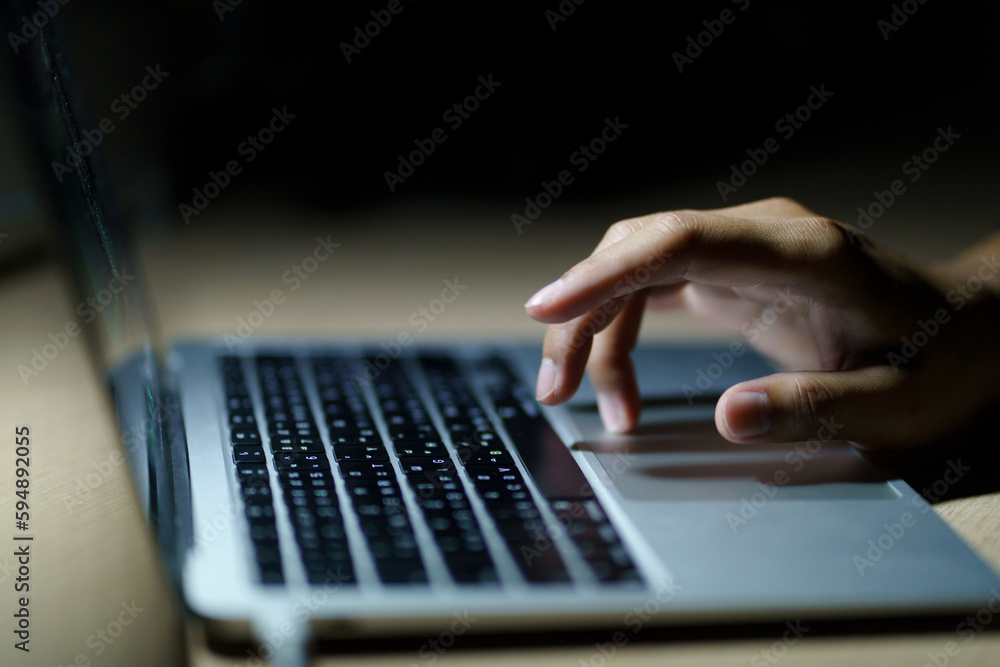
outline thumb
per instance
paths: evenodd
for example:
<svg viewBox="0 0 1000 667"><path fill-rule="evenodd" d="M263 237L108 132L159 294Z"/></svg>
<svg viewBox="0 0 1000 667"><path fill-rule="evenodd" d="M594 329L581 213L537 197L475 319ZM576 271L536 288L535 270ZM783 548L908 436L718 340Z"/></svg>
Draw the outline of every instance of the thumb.
<svg viewBox="0 0 1000 667"><path fill-rule="evenodd" d="M920 413L914 406L912 393L903 381L904 372L889 366L876 366L847 371L808 371L779 373L735 385L725 392L716 406L715 419L719 433L732 442L745 443L795 442L817 438L822 441L849 440L868 446L888 446L904 444L913 432L913 416Z"/></svg>

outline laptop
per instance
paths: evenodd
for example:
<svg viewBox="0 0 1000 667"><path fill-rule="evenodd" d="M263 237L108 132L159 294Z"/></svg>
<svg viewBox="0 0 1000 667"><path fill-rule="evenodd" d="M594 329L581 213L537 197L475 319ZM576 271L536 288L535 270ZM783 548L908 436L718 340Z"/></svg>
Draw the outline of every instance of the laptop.
<svg viewBox="0 0 1000 667"><path fill-rule="evenodd" d="M309 641L421 635L429 656L461 635L617 627L626 642L648 627L957 614L981 609L1000 582L909 485L871 464L830 428L805 443L763 446L732 445L715 433L714 402L727 386L774 371L766 361L743 348L711 344L639 347L634 356L645 406L641 425L630 436L605 433L588 383L566 406L541 406L531 390L541 345L498 340L455 340L401 345L366 339L253 337L236 346L224 338L158 344L99 147L85 144L89 123L58 36L56 16L8 57L41 182L63 231L82 297L113 291L83 324L111 391L134 484L182 604L215 638L251 644L252 655L291 665L305 663ZM25 2L4 3L4 22L13 27L32 9ZM50 165L77 155L70 173L55 172Z"/></svg>

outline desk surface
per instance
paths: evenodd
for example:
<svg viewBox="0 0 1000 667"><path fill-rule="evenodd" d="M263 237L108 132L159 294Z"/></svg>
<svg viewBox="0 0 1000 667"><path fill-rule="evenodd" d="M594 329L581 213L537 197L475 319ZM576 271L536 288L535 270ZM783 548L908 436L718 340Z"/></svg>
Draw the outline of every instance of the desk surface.
<svg viewBox="0 0 1000 667"><path fill-rule="evenodd" d="M543 329L523 316L522 303L532 292L590 250L612 217L596 211L580 212L579 233L569 238L545 216L518 235L509 223L509 212L498 211L495 226L469 226L459 211L446 211L429 220L418 208L386 216L370 212L360 225L302 212L225 209L220 202L183 230L152 236L143 243L146 276L166 338L234 333L238 321L274 289L283 289L288 298L255 334L373 334L387 339L412 330L408 317L439 294L445 279L457 279L469 287L420 337L508 334L538 339ZM184 647L182 620L161 571L120 455L107 399L80 337L74 339L25 384L15 370L75 318L75 305L57 265L51 262L6 275L0 283L0 311L4 319L0 387L0 423L10 461L0 462L0 517L13 513L13 426L30 425L32 439L31 654L14 651L9 630L15 602L11 589L17 573L8 524L0 532L0 615L3 619L0 664L95 665L247 664L245 660L211 654L196 636ZM954 632L927 634L806 637L780 658L784 665L922 665L953 641L961 642L949 665L1000 664L1000 636L984 632L965 644ZM717 642L641 643L621 648L613 665L745 665L774 644L774 637ZM1000 493L940 503L936 509L988 563L1000 572ZM567 647L446 652L438 664L602 664L593 644ZM281 280L283 273L311 253L318 235L342 245L295 290ZM658 339L714 335L682 313L647 319L644 333ZM321 660L317 664L426 664L414 653L396 653ZM287 232L273 221L293 214L298 224ZM972 239L948 238L957 247Z"/></svg>

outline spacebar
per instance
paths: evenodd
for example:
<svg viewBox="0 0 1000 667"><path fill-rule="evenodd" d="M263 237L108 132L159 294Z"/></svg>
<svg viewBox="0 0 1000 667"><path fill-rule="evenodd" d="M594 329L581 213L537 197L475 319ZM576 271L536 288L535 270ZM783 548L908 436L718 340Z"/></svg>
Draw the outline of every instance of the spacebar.
<svg viewBox="0 0 1000 667"><path fill-rule="evenodd" d="M592 488L580 469L577 462L561 439L544 418L530 416L522 414L504 421L504 425L510 434L529 472L542 494L548 499L577 499L592 498L594 494Z"/></svg>

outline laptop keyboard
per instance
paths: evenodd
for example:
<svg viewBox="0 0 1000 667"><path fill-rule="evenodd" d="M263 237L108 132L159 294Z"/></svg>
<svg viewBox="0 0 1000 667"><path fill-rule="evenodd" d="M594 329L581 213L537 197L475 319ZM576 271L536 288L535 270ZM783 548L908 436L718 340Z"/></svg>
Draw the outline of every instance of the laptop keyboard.
<svg viewBox="0 0 1000 667"><path fill-rule="evenodd" d="M318 356L304 360L319 403L311 402L296 357L280 355L260 355L247 360L230 355L220 359L233 460L261 584L285 584L290 566L281 556L296 552L310 584L357 585L360 581L347 522L354 524L377 576L383 584L428 585L427 550L434 549L455 585L503 585L511 576L502 576L496 557L511 560L524 581L532 585L574 584L582 580L612 585L642 583L634 564L574 459L536 407L531 393L502 356L477 359L474 376L488 400L481 402L461 361L445 356L421 356L409 365L397 360L385 365L385 355L355 361L346 357ZM280 542L278 514L286 515L294 537L294 549ZM259 390L259 406L255 405L246 372L250 367ZM524 477L525 468L544 500L540 506ZM565 549L575 550L576 568L566 564ZM433 547L417 538L420 528L432 537ZM420 377L427 391L418 391L414 381ZM504 430L518 450L510 447L500 432ZM496 538L491 547L483 528Z"/></svg>

